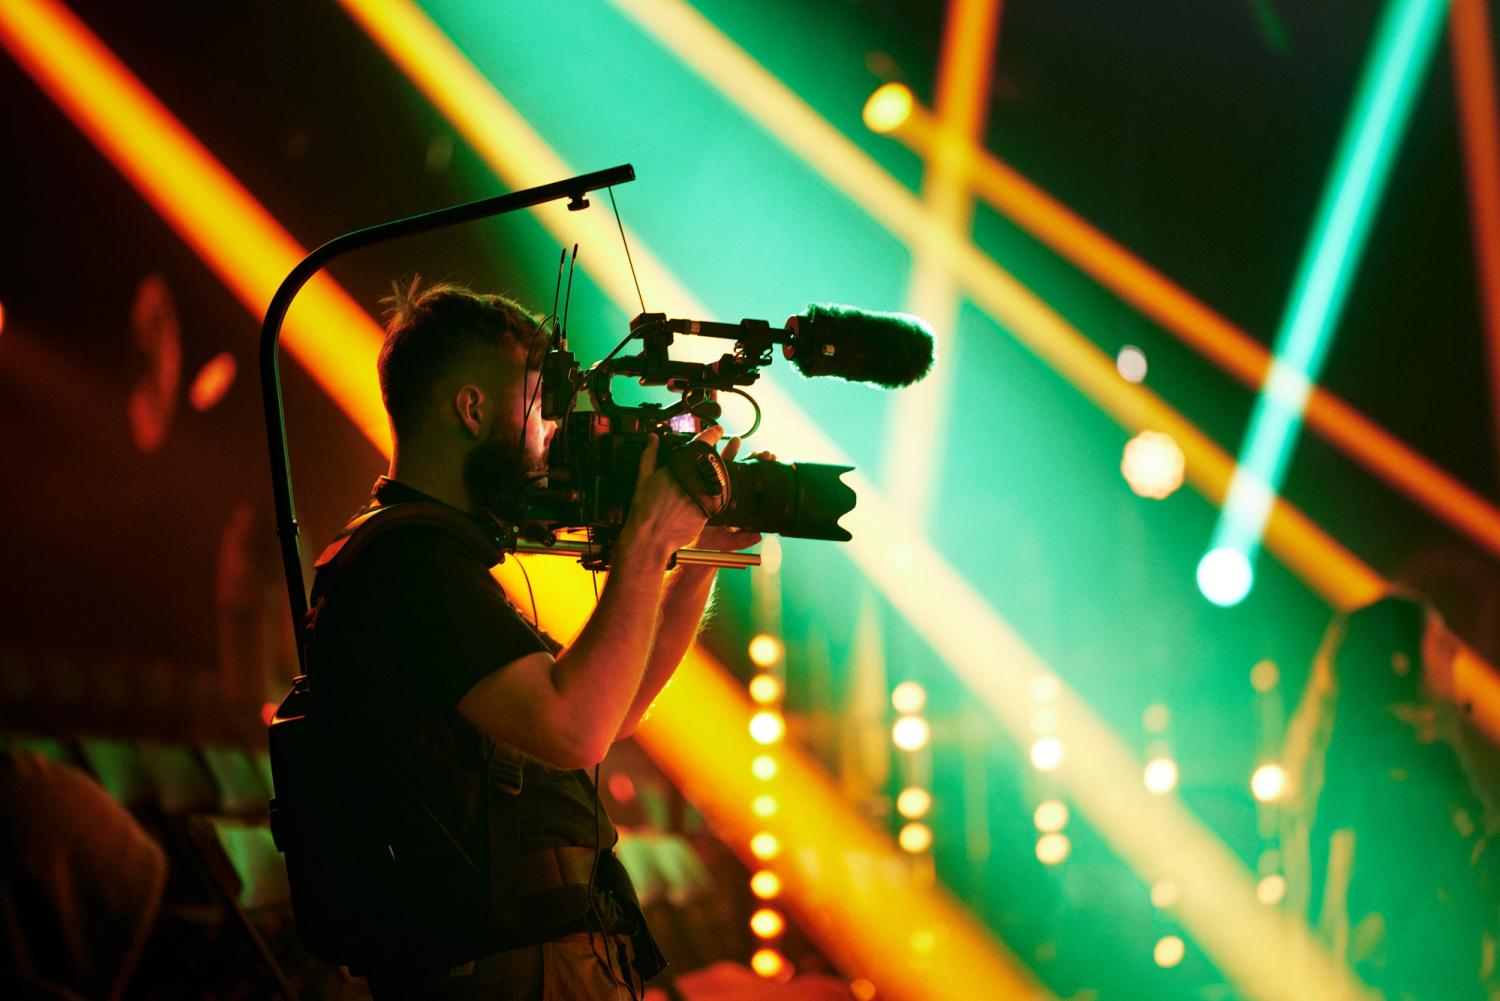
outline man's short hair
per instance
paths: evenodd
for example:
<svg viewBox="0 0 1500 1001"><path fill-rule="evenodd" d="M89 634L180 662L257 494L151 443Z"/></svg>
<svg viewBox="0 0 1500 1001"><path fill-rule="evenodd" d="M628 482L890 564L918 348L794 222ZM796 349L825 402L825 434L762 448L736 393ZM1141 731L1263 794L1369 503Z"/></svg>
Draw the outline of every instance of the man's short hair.
<svg viewBox="0 0 1500 1001"><path fill-rule="evenodd" d="M460 284L445 282L424 284L418 275L404 285L393 283L392 294L380 300L387 314L386 337L377 362L382 398L397 437L416 428L431 402L433 391L458 362L485 349L511 347L518 362L524 353L528 369L539 365L547 346L537 317L508 296L478 293Z"/></svg>

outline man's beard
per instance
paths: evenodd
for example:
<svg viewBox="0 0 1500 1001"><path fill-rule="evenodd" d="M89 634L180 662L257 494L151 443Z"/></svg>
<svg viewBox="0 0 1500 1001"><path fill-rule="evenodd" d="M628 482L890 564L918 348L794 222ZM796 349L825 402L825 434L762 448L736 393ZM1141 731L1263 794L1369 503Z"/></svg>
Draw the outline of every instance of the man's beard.
<svg viewBox="0 0 1500 1001"><path fill-rule="evenodd" d="M504 432L498 431L472 449L464 459L463 477L471 498L482 507L501 518L514 521L522 515L523 489L539 470L531 470L522 444L511 428Z"/></svg>

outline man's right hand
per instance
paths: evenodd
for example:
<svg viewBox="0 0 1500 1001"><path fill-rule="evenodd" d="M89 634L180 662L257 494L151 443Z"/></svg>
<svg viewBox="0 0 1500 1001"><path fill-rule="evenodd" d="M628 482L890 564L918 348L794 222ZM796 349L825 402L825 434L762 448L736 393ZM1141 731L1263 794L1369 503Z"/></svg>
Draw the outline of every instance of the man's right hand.
<svg viewBox="0 0 1500 1001"><path fill-rule="evenodd" d="M707 518L666 468L657 469L657 457L660 445L658 436L649 436L641 458L635 492L630 511L622 530L619 543L622 549L633 549L639 546L658 549L664 557L692 544L707 523ZM714 445L722 435L722 428L713 425L695 438Z"/></svg>

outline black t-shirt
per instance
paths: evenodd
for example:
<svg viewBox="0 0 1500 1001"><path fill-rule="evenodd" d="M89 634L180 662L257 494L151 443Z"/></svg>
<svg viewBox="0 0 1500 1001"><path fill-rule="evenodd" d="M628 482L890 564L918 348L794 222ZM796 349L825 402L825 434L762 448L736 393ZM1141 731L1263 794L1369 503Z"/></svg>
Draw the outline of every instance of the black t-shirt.
<svg viewBox="0 0 1500 1001"><path fill-rule="evenodd" d="M483 556L469 543L437 525L416 522L391 528L371 539L324 598L310 660L315 690L368 762L397 772L475 860L487 857L483 803L474 793L485 772L485 737L456 709L460 700L481 679L526 655L558 647L521 617L492 576ZM594 847L595 789L585 771L557 769L530 758L526 761L519 803L521 854L558 846ZM414 489L384 477L377 480L371 505L437 501ZM601 809L598 844L607 851L616 841L616 831Z"/></svg>

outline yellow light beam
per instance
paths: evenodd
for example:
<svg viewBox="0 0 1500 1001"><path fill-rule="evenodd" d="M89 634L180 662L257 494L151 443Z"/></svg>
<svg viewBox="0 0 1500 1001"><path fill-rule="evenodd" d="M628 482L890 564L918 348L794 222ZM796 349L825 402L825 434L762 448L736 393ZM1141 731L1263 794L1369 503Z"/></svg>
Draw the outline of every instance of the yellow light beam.
<svg viewBox="0 0 1500 1001"><path fill-rule="evenodd" d="M993 997L1044 998L1048 996L949 895L902 878L905 862L896 847L843 804L826 774L803 754L782 745L778 791L786 808L777 820L786 842L795 846L783 876L790 891L812 894L805 919L809 927L823 930L829 953L897 998L967 998L971 988ZM54 100L258 317L276 285L304 254L275 221L91 33L55 0L0 0L0 40ZM743 844L757 820L749 813L749 761L758 748L747 738L751 707L721 664L697 647L690 653L649 727L658 759L687 787L701 789L697 800L718 829ZM382 336L380 329L331 279L324 277L319 294L297 302L291 314L300 317L298 359L361 428L384 428L387 422L375 388L374 361ZM549 597L544 627L560 636L572 636L594 605L589 577L575 563L543 557L527 564ZM862 938L848 934L845 922L862 928L878 906L896 912ZM976 981L959 982L956 973L923 974L911 964L929 960L941 971L959 971ZM919 934L934 936L930 955L912 947ZM509 569L499 575L517 599L520 593ZM371 434L372 442L389 454L389 439ZM131 122L144 123L145 139L131 131Z"/></svg>
<svg viewBox="0 0 1500 1001"><path fill-rule="evenodd" d="M254 202L252 196L62 4L5 1L0 3L0 37L7 50L100 149L254 315L261 316L289 267L280 262L300 260L307 252ZM355 418L360 430L379 448L389 449L389 433L377 386L368 377L375 351L355 338L335 335L363 329L370 322L362 310L325 275L318 275L302 291L285 322L285 346L306 368L310 352L335 353L331 363L313 374L322 389Z"/></svg>
<svg viewBox="0 0 1500 1001"><path fill-rule="evenodd" d="M1200 889L1185 896L1184 918L1205 926L1199 941L1213 948L1215 959L1241 983L1258 986L1257 998L1296 997L1303 983L1358 992L1348 973L1325 957L1300 922L1267 913L1255 898L1253 881L1226 848L1181 808L1169 809L1140 790L1138 763L1080 701L1070 698L1069 706L1078 722L1079 760L1100 762L1100 774L1119 766L1131 781L1103 782L1086 766L1065 772L1077 800L1092 807L1091 819L1105 836L1131 850L1125 860L1144 873L1177 872ZM845 477L861 498L858 508L845 520L856 536L847 548L858 564L979 694L1023 747L1030 734L1029 719L1018 718L1011 695L1025 693L1041 665L971 586L921 540L894 547L889 541L910 539L912 532L867 479L856 472ZM514 187L530 185L536 169L565 174L570 170L432 22L409 4L392 0L340 0L392 59L408 73L506 181ZM764 431L771 441L795 441L800 451L842 463L838 448L773 384L762 384ZM692 315L705 314L641 239L631 238L637 267ZM640 740L653 754L708 735L658 713L637 732ZM1293 978L1283 967L1261 961L1289 943L1310 957L1308 973ZM634 298L633 285L604 281L606 290L626 312ZM846 926L842 910L832 922L853 940L846 945L864 948L860 923ZM682 788L692 797L715 795L687 775ZM1149 838L1141 835L1141 818L1153 823Z"/></svg>
<svg viewBox="0 0 1500 1001"><path fill-rule="evenodd" d="M968 150L982 144L1002 0L949 0L935 90L935 108L945 139L924 152L922 199L937 224L956 236L967 237L972 227L973 200L968 181ZM953 365L938 363L925 378L897 395L887 417L883 483L889 498L914 526L925 526L933 488L940 478L937 462L943 451L932 446L940 438L954 375ZM928 253L921 242L911 245L912 259L906 310L927 320L935 333L935 356L939 359L951 358L962 308L952 276L940 257Z"/></svg>
<svg viewBox="0 0 1500 1001"><path fill-rule="evenodd" d="M1500 107L1497 101L1492 27L1485 0L1451 0L1449 25L1455 87L1459 109L1469 197L1482 318L1487 332L1494 442L1500 457Z"/></svg>

